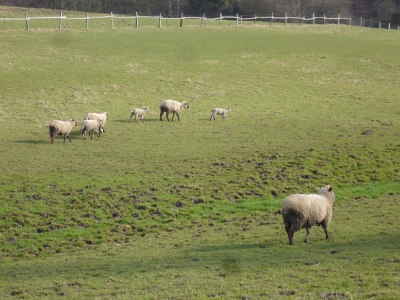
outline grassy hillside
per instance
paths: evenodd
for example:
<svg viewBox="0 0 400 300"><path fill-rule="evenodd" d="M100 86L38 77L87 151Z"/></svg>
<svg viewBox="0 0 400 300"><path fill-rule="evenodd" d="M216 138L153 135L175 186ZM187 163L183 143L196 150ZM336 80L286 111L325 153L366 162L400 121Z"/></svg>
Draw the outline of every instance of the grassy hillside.
<svg viewBox="0 0 400 300"><path fill-rule="evenodd" d="M153 28L65 29L0 30L0 67L0 183L0 254L9 269L3 269L2 296L50 298L66 292L72 300L82 290L87 297L129 297L127 281L119 282L125 290L120 293L106 290L105 283L115 283L121 280L118 268L98 270L96 263L125 265L133 252L140 267L126 278L141 284L143 299L230 297L223 285L242 287L258 276L263 279L245 292L235 292L232 298L249 299L262 298L264 294L285 297L348 297L358 295L371 298L375 288L383 293L379 297L397 298L398 293L390 291L399 281L390 274L384 276L386 287L362 270L360 260L366 259L365 269L373 272L377 263L396 272L398 257L388 254L396 249L395 218L398 213L400 143L399 139L400 91L399 32L344 26L290 26ZM311 245L299 245L304 233L298 233L295 247L288 247L283 225L277 211L283 198L290 193L311 193L326 183L333 186L337 197L331 241L324 241L320 228L312 230ZM76 118L79 124L86 112L109 112L105 135L84 141L77 125L65 145L60 136L50 145L48 126L50 120ZM159 122L159 105L163 99L190 100L190 108L181 112L181 121ZM24 284L26 268L37 274L52 274L41 284L54 286L36 294ZM62 280L71 269L57 265L67 257L79 261L84 254L80 280ZM303 290L301 278L294 288L284 283L294 269L320 281ZM272 268L278 274L282 268L289 270L271 281L273 290L256 292L265 281L264 271ZM195 283L216 277L207 274L211 267L224 282L212 292L206 282L195 293ZM144 123L128 123L131 108L150 106ZM226 121L209 121L212 107L232 107ZM183 250L171 259L176 268L170 274L175 280L153 281L169 272L168 258L175 247ZM221 252L210 262L191 254L192 247L211 256ZM356 287L346 285L341 278L342 271L352 278ZM270 246L274 254L266 266L260 266ZM325 290L323 277L341 281ZM233 274L232 281L226 281L220 263ZM183 257L193 262L193 268L179 267ZM192 241L192 237L204 231L205 240ZM158 285L162 287L157 297L149 295ZM318 263L327 257L336 257L326 265ZM329 255L332 249L346 255ZM334 270L340 256L340 273ZM380 211L382 200L386 204L385 213ZM308 252L319 252L315 261ZM14 278L12 287L4 277ZM21 264L21 270L11 271L17 264ZM99 255L111 256L97 262ZM352 288L353 294L346 294L347 287ZM241 264L249 259L250 268ZM65 270L55 274L50 269ZM169 293L171 285L178 291ZM121 254L115 247L126 249ZM360 248L369 248L363 255ZM161 263L163 272L156 271Z"/></svg>

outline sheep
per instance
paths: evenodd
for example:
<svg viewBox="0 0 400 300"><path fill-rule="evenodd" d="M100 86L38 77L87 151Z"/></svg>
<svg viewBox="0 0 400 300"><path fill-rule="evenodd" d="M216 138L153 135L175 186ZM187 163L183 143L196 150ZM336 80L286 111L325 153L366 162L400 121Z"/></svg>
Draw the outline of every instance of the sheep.
<svg viewBox="0 0 400 300"><path fill-rule="evenodd" d="M210 118L210 122L212 120L216 120L215 117L217 115L222 115L224 121L225 119L226 121L226 117L227 113L232 109L229 107L224 108L226 109L216 108L212 109L212 114Z"/></svg>
<svg viewBox="0 0 400 300"><path fill-rule="evenodd" d="M88 113L84 118L84 120L95 120L99 119L103 121L103 132L105 132L104 125L105 127L106 121L109 117L109 114L107 112L103 112L101 113Z"/></svg>
<svg viewBox="0 0 400 300"><path fill-rule="evenodd" d="M304 242L308 243L308 239L310 232L310 228L315 225L319 226L322 225L327 239L329 239L328 228L332 218L332 208L335 197L332 186L327 185L326 187L318 188L318 193L309 195L301 194L294 194L285 198L282 203L282 214L285 227L289 240L290 245L294 245L294 233L302 228L306 228L306 236Z"/></svg>
<svg viewBox="0 0 400 300"><path fill-rule="evenodd" d="M85 139L86 139L87 135L88 134L92 140L92 135L93 133L97 134L98 138L99 138L102 132L104 132L104 130L103 121L99 119L95 120L84 120L82 123L80 131L82 132L82 138Z"/></svg>
<svg viewBox="0 0 400 300"><path fill-rule="evenodd" d="M68 138L70 142L72 142L69 135L73 127L77 125L76 120L72 118L68 121L66 121L54 120L49 123L49 132L50 136L51 142L52 145L54 141L54 137L57 135L64 135L64 141L63 143L65 144L66 137Z"/></svg>
<svg viewBox="0 0 400 300"><path fill-rule="evenodd" d="M130 117L129 122L131 122L132 117L135 116L135 119L138 124L138 117L142 117L141 118L144 123L144 118L147 112L148 110L149 112L149 107L143 107L142 109L138 108L134 108L132 109Z"/></svg>
<svg viewBox="0 0 400 300"><path fill-rule="evenodd" d="M166 117L169 122L173 120L174 116L177 115L178 119L178 121L180 121L179 112L185 108L189 108L189 105L187 101L179 102L172 100L165 100L161 103L160 108L160 121L162 121L162 116L165 112L166 113ZM170 120L168 116L170 114L168 113L173 113L172 119Z"/></svg>

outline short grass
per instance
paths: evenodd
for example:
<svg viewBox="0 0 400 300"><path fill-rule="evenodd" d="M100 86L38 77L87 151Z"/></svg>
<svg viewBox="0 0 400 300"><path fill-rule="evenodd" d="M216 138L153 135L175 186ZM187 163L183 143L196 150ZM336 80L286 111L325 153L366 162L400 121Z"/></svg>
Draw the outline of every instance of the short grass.
<svg viewBox="0 0 400 300"><path fill-rule="evenodd" d="M266 297L310 298L366 298L397 299L399 289L396 222L398 216L399 172L400 63L398 59L399 32L344 26L280 26L156 28L151 26L136 29L132 27L76 29L10 29L0 30L0 133L2 140L0 147L0 251L3 262L0 290L1 297L54 298L56 294L70 297L129 298L136 292L144 299L178 299L199 298L254 299ZM311 193L325 183L333 186L337 197L331 241L324 241L320 228L313 230L309 245L301 244L304 232L296 234L296 246L289 247L278 212L282 198L291 193ZM48 125L50 120L76 118L79 122L88 111L106 111L111 115L101 139L82 140L77 126L71 134L72 142L64 145L60 137L50 144ZM160 122L158 108L161 100L168 99L191 101L189 109L182 112L180 121ZM128 123L130 109L144 106L150 107L145 124ZM226 121L209 122L212 107L232 107Z"/></svg>

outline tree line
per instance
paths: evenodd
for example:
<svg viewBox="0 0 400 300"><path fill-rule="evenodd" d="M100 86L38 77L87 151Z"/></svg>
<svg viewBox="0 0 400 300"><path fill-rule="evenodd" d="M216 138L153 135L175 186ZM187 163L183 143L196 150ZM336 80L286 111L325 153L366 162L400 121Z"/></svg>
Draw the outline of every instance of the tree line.
<svg viewBox="0 0 400 300"><path fill-rule="evenodd" d="M199 16L206 14L207 17L219 15L221 13L228 15L252 16L254 15L263 16L272 14L277 15L282 15L286 13L291 16L308 16L314 13L317 15L335 16L340 15L344 17L361 18L380 21L395 24L400 24L400 0L0 0L0 5L5 5L22 7L43 8L62 10L68 10L97 13L132 14L138 13L140 15L157 15L161 14L165 17L178 16L182 14L189 16Z"/></svg>

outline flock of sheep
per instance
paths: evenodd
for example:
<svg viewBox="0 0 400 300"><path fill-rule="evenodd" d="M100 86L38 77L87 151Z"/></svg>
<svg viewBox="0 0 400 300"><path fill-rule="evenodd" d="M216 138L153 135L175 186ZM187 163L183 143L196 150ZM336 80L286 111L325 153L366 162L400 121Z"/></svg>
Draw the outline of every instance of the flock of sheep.
<svg viewBox="0 0 400 300"><path fill-rule="evenodd" d="M332 187L328 185L319 189L317 194L294 194L287 197L283 200L281 213L283 218L283 221L290 245L294 245L294 234L302 228L306 228L306 236L304 241L308 242L311 226L322 226L325 232L326 239L329 239L328 228L332 218L332 208L335 197ZM104 127L109 115L106 111L102 113L89 113L85 116L80 129L84 140L88 134L91 138L94 132L99 138L101 133L105 132ZM67 137L71 143L69 135L73 127L77 125L75 118L67 121L54 120L49 123L49 132L52 145L56 135L64 135L64 144ZM189 108L189 104L187 101L179 102L172 100L164 100L160 106L160 121L162 121L162 117L165 112L167 120L171 122L176 114L177 117L180 122L180 113L184 108ZM139 117L143 121L146 114L149 110L149 107L135 108L130 113L129 123L134 116L137 123ZM217 115L221 115L224 121L231 108L227 107L224 109L216 108L212 109L212 114L209 121L214 120ZM172 113L171 121L169 118L169 113Z"/></svg>
<svg viewBox="0 0 400 300"><path fill-rule="evenodd" d="M80 129L83 139L86 139L88 134L92 139L93 132L99 137L105 131L104 127L109 115L106 111L102 113L89 113L85 116ZM70 135L69 135L73 127L77 125L76 119L71 119L67 121L54 120L49 123L49 132L52 145L56 135L64 135L64 144L67 137L71 143ZM189 104L187 101L179 102L172 100L164 100L160 106L160 122L164 113L165 113L168 121L172 121L173 121L175 114L178 118L180 122L180 113L184 108L189 108ZM137 123L139 118L143 121L146 114L149 110L149 107L144 107L142 108L134 108L131 112L129 122L131 122L134 116ZM221 115L225 121L227 113L231 110L228 106L225 109L215 108L212 110L212 114L209 120L215 120L215 115ZM171 112L172 116L171 120L169 118Z"/></svg>
<svg viewBox="0 0 400 300"><path fill-rule="evenodd" d="M80 129L83 139L87 139L86 138L88 134L92 139L92 134L95 133L100 137L101 132L105 132L104 127L107 120L109 116L109 114L105 112L101 113L89 113L85 116ZM52 145L56 135L64 135L64 144L67 137L71 143L72 142L69 135L73 127L77 125L77 121L73 118L67 121L54 120L49 123L49 132Z"/></svg>

